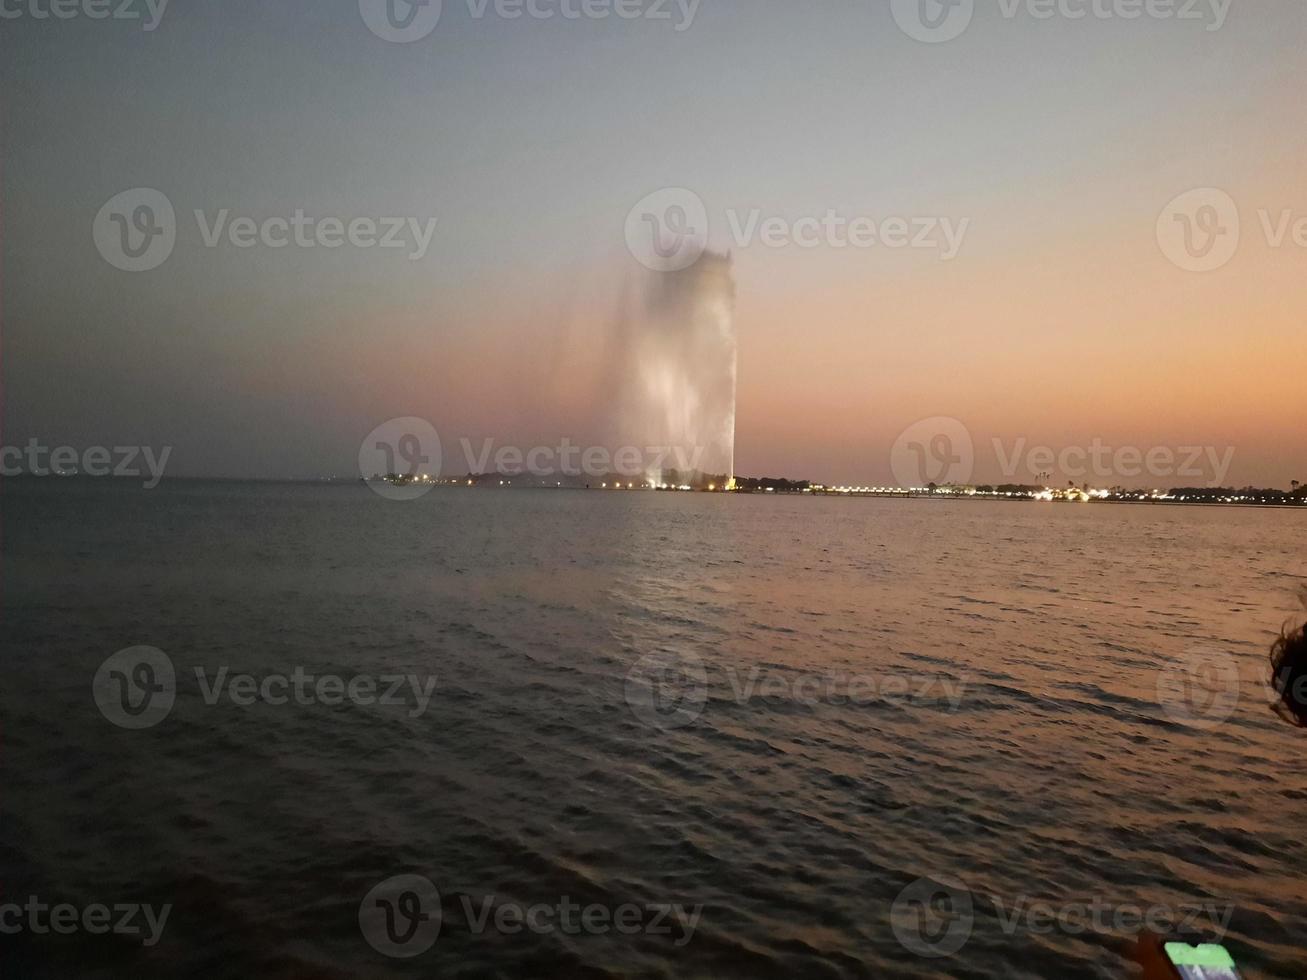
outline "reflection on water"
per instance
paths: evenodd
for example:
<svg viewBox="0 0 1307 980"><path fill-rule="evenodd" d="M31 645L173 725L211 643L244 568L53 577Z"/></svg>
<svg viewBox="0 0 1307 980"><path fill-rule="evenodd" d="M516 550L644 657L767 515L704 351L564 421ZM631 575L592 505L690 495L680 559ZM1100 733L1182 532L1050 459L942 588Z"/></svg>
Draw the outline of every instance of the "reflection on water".
<svg viewBox="0 0 1307 980"><path fill-rule="evenodd" d="M1232 909L1227 938L1252 978L1307 974L1307 849L1298 830L1307 795L1301 736L1275 721L1256 682L1273 629L1293 610L1292 588L1303 581L1302 515L1280 512L633 494L444 491L398 505L358 488L178 484L149 493L99 484L6 486L4 751L4 899L38 893L46 902L172 904L161 940L149 949L125 936L7 936L7 961L19 976L742 976L1120 976L1126 973L1118 911ZM435 676L435 694L424 713L340 704L207 704L193 671ZM162 723L138 732L109 725L91 697L91 680L110 653L141 643L165 651L177 670L176 704ZM384 956L360 927L360 902L397 874L424 877L438 892L439 938L412 960ZM1228 718L1208 727L1158 697L1159 668L1200 648L1230 652L1240 683ZM638 932L478 927L479 910L561 902L631 911ZM651 927L661 907L703 910L690 935ZM1042 928L1039 905L1077 910L1089 928ZM971 918L958 951L935 960L919 954L949 949L963 902ZM402 939L402 890L385 900Z"/></svg>

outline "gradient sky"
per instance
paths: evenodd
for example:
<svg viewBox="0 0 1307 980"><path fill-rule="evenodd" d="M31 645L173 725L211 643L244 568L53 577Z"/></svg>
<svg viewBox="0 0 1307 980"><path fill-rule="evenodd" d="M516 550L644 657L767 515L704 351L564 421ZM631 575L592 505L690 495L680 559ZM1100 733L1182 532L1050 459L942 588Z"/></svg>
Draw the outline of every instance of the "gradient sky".
<svg viewBox="0 0 1307 980"><path fill-rule="evenodd" d="M962 253L950 263L921 251L735 248L740 356L737 470L842 482L889 483L895 436L925 416L961 419L978 444L977 479L998 479L990 444L1235 447L1228 483L1281 485L1307 477L1307 248L1267 244L1256 211L1306 213L1307 6L1299 0L1236 0L1220 31L1201 21L1004 17L996 0L981 0L969 31L947 44L921 44L898 29L886 0L704 0L687 31L663 21L472 18L464 0L447 0L438 29L414 45L387 44L365 28L356 0L173 0L156 32L119 20L1 20L4 443L174 446L171 475L310 476L354 473L360 439L385 418L429 417L449 447L462 437L525 445L594 439L601 430L584 324L603 319L606 294L633 272L623 227L634 203L659 187L690 187L707 203L719 247L727 209L779 217L937 215L971 219ZM192 210L240 215L439 218L433 246L420 263L390 251L203 248ZM1194 187L1220 187L1240 205L1244 237L1235 259L1214 273L1184 272L1162 254L1154 228L1166 203ZM159 188L176 206L181 231L172 258L153 272L124 274L101 259L90 232L99 208L119 191Z"/></svg>

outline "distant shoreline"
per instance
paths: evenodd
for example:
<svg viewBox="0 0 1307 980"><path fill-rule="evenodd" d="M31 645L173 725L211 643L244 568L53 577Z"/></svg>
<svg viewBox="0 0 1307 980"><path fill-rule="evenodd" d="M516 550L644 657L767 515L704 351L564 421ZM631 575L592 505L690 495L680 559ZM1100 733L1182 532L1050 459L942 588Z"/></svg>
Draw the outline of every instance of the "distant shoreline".
<svg viewBox="0 0 1307 980"><path fill-rule="evenodd" d="M1298 510L1307 510L1307 496L1296 502L1206 500L1093 498L1089 500L1043 499L1024 494L1012 495L991 493L927 492L904 490L877 492L839 491L830 489L709 491L672 489L660 490L647 487L612 488L571 485L469 486L463 479L432 484L431 490L484 492L493 491L583 492L609 494L701 495L743 497L845 498L953 503L1057 504L1061 505L1108 504L1123 506L1148 506ZM176 476L164 478L160 485L204 484L325 487L334 488L368 486L370 482L356 477L266 477ZM83 486L102 484L145 490L136 481L70 474L57 477L25 475L0 478L0 493L6 484L16 483L28 487L48 483Z"/></svg>

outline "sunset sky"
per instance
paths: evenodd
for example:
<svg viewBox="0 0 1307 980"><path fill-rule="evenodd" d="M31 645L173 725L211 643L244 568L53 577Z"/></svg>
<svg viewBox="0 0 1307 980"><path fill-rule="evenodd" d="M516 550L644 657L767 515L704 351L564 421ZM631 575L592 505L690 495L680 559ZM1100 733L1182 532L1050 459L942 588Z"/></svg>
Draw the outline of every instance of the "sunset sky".
<svg viewBox="0 0 1307 980"><path fill-rule="evenodd" d="M1306 219L1307 6L1299 0L1235 1L1222 22L1206 0L1197 19L1033 17L1024 4L981 0L961 37L925 44L899 28L888 0L703 0L687 24L684 7L668 4L669 19L506 18L449 0L429 37L392 44L368 30L356 0L175 0L152 32L136 21L18 17L0 20L3 146L3 361L6 444L174 446L171 474L274 477L352 475L361 438L388 417L430 418L460 473L459 438L525 445L594 441L605 428L591 342L615 292L639 270L623 234L631 207L659 188L689 188L707 205L711 244L734 253L740 359L736 471L860 484L891 481L891 446L910 424L933 415L959 419L975 439L977 480L1003 478L991 444L1235 449L1227 483L1284 486L1307 477L1307 246L1268 241L1259 213ZM414 262L406 250L206 246L193 211L232 216L438 219L428 252ZM956 258L923 249L741 246L727 217L758 210L763 218L932 216L970 222ZM102 259L91 231L99 210L118 193L140 186L160 190L177 209L177 247L158 269L125 273ZM1238 205L1242 240L1229 262L1209 273L1181 269L1158 242L1159 216L1180 193L1216 187ZM1180 485L1185 480L1118 479L1105 483Z"/></svg>

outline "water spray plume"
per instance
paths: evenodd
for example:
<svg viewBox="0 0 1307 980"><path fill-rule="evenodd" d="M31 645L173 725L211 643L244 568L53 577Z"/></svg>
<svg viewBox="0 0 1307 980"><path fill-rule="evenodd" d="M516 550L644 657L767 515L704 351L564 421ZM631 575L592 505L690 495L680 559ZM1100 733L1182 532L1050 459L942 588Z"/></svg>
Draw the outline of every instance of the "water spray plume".
<svg viewBox="0 0 1307 980"><path fill-rule="evenodd" d="M618 325L620 347L624 355L619 417L624 436L642 445L670 450L664 465L677 470L676 480L668 480L664 471L645 474L654 486L669 482L733 487L737 366L733 263L730 256L706 251L697 263L683 271L644 271L630 293Z"/></svg>

